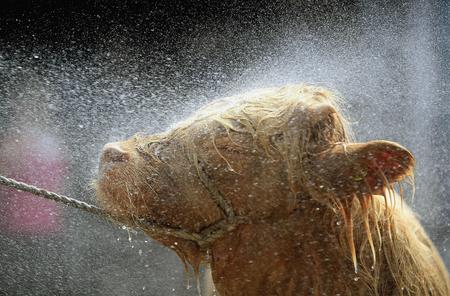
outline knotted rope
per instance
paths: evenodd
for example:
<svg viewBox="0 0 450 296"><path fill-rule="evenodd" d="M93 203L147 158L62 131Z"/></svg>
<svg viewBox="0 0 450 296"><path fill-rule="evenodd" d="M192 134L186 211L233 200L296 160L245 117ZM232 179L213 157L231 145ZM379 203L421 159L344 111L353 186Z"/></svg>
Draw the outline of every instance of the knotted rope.
<svg viewBox="0 0 450 296"><path fill-rule="evenodd" d="M166 236L170 236L188 240L195 241L200 247L205 248L212 242L227 232L234 229L239 224L244 223L246 219L239 217L232 217L231 219L223 220L203 230L199 233L193 233L180 229L167 226L160 226L143 219L133 219L131 222L129 218L115 215L94 205L63 195L52 192L0 175L0 184L22 191L28 192L41 197L65 204L66 205L75 208L100 216L105 219L114 221L132 228L136 228L144 231L151 235Z"/></svg>

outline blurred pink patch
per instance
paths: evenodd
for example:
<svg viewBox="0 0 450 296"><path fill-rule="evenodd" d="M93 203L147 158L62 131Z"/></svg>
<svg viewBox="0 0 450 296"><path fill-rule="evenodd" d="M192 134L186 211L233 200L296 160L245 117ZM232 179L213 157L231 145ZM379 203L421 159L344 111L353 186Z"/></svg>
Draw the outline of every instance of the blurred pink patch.
<svg viewBox="0 0 450 296"><path fill-rule="evenodd" d="M9 137L2 142L0 161L0 172L11 178L56 192L62 190L66 171L66 165L61 152L58 148L56 139L52 136L44 135L38 131L28 130L25 134L21 134L16 137ZM23 234L44 236L54 234L60 231L63 226L62 208L54 202L31 194L7 188L0 188L0 231L11 234Z"/></svg>

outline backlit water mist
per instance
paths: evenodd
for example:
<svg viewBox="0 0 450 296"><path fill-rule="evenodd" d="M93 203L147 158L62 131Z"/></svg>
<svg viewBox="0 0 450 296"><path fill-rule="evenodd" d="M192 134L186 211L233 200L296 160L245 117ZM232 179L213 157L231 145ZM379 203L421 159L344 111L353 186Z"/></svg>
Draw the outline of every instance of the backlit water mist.
<svg viewBox="0 0 450 296"><path fill-rule="evenodd" d="M138 4L132 3L109 7L101 1L93 9L83 9L77 6L66 8L65 14L56 9L42 9L42 15L6 14L1 23L3 35L0 50L0 173L94 203L90 182L96 177L100 149L106 142L122 139L139 131L149 133L164 131L212 99L256 88L302 82L317 83L338 91L345 99L344 106L357 140L386 139L395 141L409 148L417 158L415 200L406 200L419 215L448 266L450 261L449 139L450 114L449 85L449 7L445 2L419 1L376 5L369 1L346 3L332 1L326 5L293 1L262 3L248 6L222 3L148 6L141 10ZM33 197L25 196L19 204L12 191L0 187L0 295L196 295L196 289L186 289L182 264L173 252L160 246L140 233L130 233L93 216L58 205L33 201ZM43 216L42 211L50 211L53 217Z"/></svg>

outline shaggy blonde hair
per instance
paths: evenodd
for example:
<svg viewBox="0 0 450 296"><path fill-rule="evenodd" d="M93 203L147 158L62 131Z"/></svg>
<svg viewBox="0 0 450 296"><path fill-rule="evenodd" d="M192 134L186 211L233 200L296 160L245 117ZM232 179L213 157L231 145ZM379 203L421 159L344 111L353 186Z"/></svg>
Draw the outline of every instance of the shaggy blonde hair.
<svg viewBox="0 0 450 296"><path fill-rule="evenodd" d="M331 138L323 139L330 143L338 142L347 142L353 139L348 123L343 114L339 105L342 99L332 92L322 87L304 84L298 84L257 90L242 94L216 100L205 106L188 119L179 123L165 135L166 140L175 139L181 142L195 164L197 147L195 145L195 137L200 133L209 133L214 144L215 137L220 136L224 131L218 127L224 128L231 141L230 132L243 134L253 139L254 147L266 153L269 157L275 153L279 153L286 162L291 189L296 192L294 184L301 182L303 171L301 167L304 158L307 152L308 143L312 142L313 132L313 126L303 130L294 127L299 120L304 121L309 119L296 116L299 111L303 112L309 106L315 104L322 104L331 106L336 110L340 125L340 133L331 135ZM275 138L282 138L282 140L275 140ZM216 147L216 152L221 154ZM225 162L229 163L224 157Z"/></svg>

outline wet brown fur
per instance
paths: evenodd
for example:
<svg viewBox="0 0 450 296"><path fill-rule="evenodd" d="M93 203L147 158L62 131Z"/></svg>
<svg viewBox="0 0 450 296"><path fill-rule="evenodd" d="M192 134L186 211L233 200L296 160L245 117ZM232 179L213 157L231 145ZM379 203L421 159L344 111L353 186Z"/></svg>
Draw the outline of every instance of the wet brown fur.
<svg viewBox="0 0 450 296"><path fill-rule="evenodd" d="M210 193L200 180L199 171L203 171L230 204L237 215L246 217L250 221L218 239L206 250L192 241L177 239L169 236L153 237L172 248L197 271L202 262L211 264L214 282L220 295L450 295L449 277L438 253L417 220L403 201L403 192L394 193L393 186L412 174L415 159L406 149L395 143L384 141L353 143L345 120L338 106L338 96L323 88L309 85L291 85L283 87L267 89L215 101L166 133L149 136L137 136L117 144L130 156L128 161L112 164L103 159L97 184L98 199L106 208L130 219L144 218L158 224L197 232L224 219L224 214L211 199Z"/></svg>

